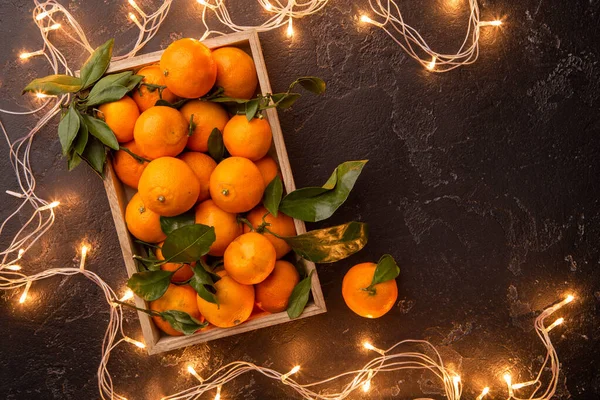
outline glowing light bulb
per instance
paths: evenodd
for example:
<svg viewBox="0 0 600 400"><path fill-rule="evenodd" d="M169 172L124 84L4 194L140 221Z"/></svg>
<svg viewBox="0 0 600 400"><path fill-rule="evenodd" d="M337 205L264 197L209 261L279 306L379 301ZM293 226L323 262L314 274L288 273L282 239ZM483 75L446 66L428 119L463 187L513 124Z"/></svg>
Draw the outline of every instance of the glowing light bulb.
<svg viewBox="0 0 600 400"><path fill-rule="evenodd" d="M37 15L36 16L36 20L40 21L41 20L48 16L50 13L45 11Z"/></svg>
<svg viewBox="0 0 600 400"><path fill-rule="evenodd" d="M199 375L191 364L187 366L187 371L193 376L201 383L205 382L204 381L203 378L199 376Z"/></svg>
<svg viewBox="0 0 600 400"><path fill-rule="evenodd" d="M548 332L550 331L559 325L560 325L564 322L564 318L561 317L556 320L556 321L546 328L546 332Z"/></svg>
<svg viewBox="0 0 600 400"><path fill-rule="evenodd" d="M39 208L38 207L38 211L42 211L55 208L56 207L60 205L60 202L56 201L54 201L46 205Z"/></svg>
<svg viewBox="0 0 600 400"><path fill-rule="evenodd" d="M374 21L371 18L366 15L361 15L360 19L361 21L362 22L367 23L371 23Z"/></svg>
<svg viewBox="0 0 600 400"><path fill-rule="evenodd" d="M19 58L23 60L30 58L32 55L32 54L28 52L24 52L19 55Z"/></svg>
<svg viewBox="0 0 600 400"><path fill-rule="evenodd" d="M535 380L531 381L521 383L513 384L512 387L515 390L520 389L524 387L530 386L535 384L538 382Z"/></svg>
<svg viewBox="0 0 600 400"><path fill-rule="evenodd" d="M23 249L19 249L18 254L18 255L17 259L21 259L23 255L25 252L25 250Z"/></svg>
<svg viewBox="0 0 600 400"><path fill-rule="evenodd" d="M41 92L37 92L36 95L37 98L41 99L49 97L47 94Z"/></svg>
<svg viewBox="0 0 600 400"><path fill-rule="evenodd" d="M61 24L60 23L56 23L48 27L46 27L42 30L45 32L56 30L60 29L61 28Z"/></svg>
<svg viewBox="0 0 600 400"><path fill-rule="evenodd" d="M376 347L374 347L371 343L367 342L363 342L363 347L369 350L374 351L382 355L386 354L385 353L385 351Z"/></svg>
<svg viewBox="0 0 600 400"><path fill-rule="evenodd" d="M217 390L214 400L220 400L221 398L221 390L222 386L220 384L217 388Z"/></svg>
<svg viewBox="0 0 600 400"><path fill-rule="evenodd" d="M8 265L3 268L13 271L20 271L22 269L20 265L12 264L14 265Z"/></svg>
<svg viewBox="0 0 600 400"><path fill-rule="evenodd" d="M267 1L264 6L265 10L267 11L271 11L273 7L272 7L271 3Z"/></svg>
<svg viewBox="0 0 600 400"><path fill-rule="evenodd" d="M135 9L138 13L144 17L148 17L147 16L140 8L134 0L128 0L129 5Z"/></svg>
<svg viewBox="0 0 600 400"><path fill-rule="evenodd" d="M575 297L571 294L567 296L564 301L565 303L569 303L573 301Z"/></svg>
<svg viewBox="0 0 600 400"><path fill-rule="evenodd" d="M30 287L31 287L32 281L27 281L25 288L21 296L20 295L19 303L22 304L26 301Z"/></svg>
<svg viewBox="0 0 600 400"><path fill-rule="evenodd" d="M371 388L371 380L373 376L373 370L369 370L368 373L367 380L363 383L362 388L363 392L368 392Z"/></svg>
<svg viewBox="0 0 600 400"><path fill-rule="evenodd" d="M481 393L476 399L477 400L481 400L490 392L490 388L485 386Z"/></svg>
<svg viewBox="0 0 600 400"><path fill-rule="evenodd" d="M433 56L431 61L427 64L426 68L431 71L434 70L436 63L436 56Z"/></svg>
<svg viewBox="0 0 600 400"><path fill-rule="evenodd" d="M512 398L514 393L513 391L512 384L512 378L510 374L509 373L505 373L507 374L504 374L503 378L505 381L507 385L509 394L509 398Z"/></svg>
<svg viewBox="0 0 600 400"><path fill-rule="evenodd" d="M292 18L289 18L288 23L288 25L286 33L288 38L291 38L294 34L294 32L292 24Z"/></svg>
<svg viewBox="0 0 600 400"><path fill-rule="evenodd" d="M480 21L477 25L481 27L486 26L493 26L497 27L502 25L502 21L500 20L494 20L490 21Z"/></svg>
<svg viewBox="0 0 600 400"><path fill-rule="evenodd" d="M281 381L284 382L290 376L297 373L300 369L300 365L296 365L287 373L281 376Z"/></svg>
<svg viewBox="0 0 600 400"><path fill-rule="evenodd" d="M128 337L125 337L122 339L132 344L141 349L143 349L146 347L145 344L139 341L137 341Z"/></svg>
<svg viewBox="0 0 600 400"><path fill-rule="evenodd" d="M137 17L133 13L129 13L128 15L131 21L132 20L140 30L143 30L144 28L139 21Z"/></svg>
<svg viewBox="0 0 600 400"><path fill-rule="evenodd" d="M84 268L87 256L88 250L89 250L88 246L84 244L81 248L81 258L79 267L82 271Z"/></svg>
<svg viewBox="0 0 600 400"><path fill-rule="evenodd" d="M127 301L133 298L134 294L130 289L127 289L125 293L121 298L120 301L123 302Z"/></svg>

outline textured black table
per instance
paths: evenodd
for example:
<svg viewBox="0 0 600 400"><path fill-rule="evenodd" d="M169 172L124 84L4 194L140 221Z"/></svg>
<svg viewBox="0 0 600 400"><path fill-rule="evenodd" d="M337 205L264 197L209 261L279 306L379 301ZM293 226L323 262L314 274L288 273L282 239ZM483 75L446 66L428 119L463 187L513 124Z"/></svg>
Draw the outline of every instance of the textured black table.
<svg viewBox="0 0 600 400"><path fill-rule="evenodd" d="M504 15L507 24L483 31L480 58L475 64L444 75L430 74L406 56L382 31L357 24L356 17L366 3L331 0L323 13L297 22L294 41L286 40L284 28L260 35L273 88L283 90L296 75L319 75L328 82L328 93L321 98L307 96L290 111L279 113L297 185L322 184L336 164L349 159L370 159L351 197L333 218L313 228L354 220L369 222L372 232L366 249L347 261L318 267L329 313L150 358L126 345L113 353L111 369L118 392L132 399L154 399L192 385L195 381L182 371L188 360L202 366L202 375L237 358L285 370L298 363L303 367L298 379L308 382L360 366L371 356L357 346L366 338L382 348L406 338L426 338L438 345L444 356L461 368L469 400L487 383L497 392L504 389L500 376L506 367L526 380L539 366L543 349L534 333L531 311L543 309L572 288L579 300L564 310L566 324L552 332L562 365L556 399L595 399L600 396L599 347L600 326L599 197L600 97L599 34L600 2L584 0L557 2L539 0L481 2L483 20ZM19 292L0 292L0 399L97 399L96 373L108 312L100 291L84 278L76 277L34 283L32 303L18 307ZM84 166L69 174L61 155L54 122L37 135L31 155L41 196L62 201L54 227L22 262L28 272L56 266L76 266L76 250L85 236L94 244L88 265L115 288L123 288L126 276L108 205L100 180ZM34 104L18 94L26 82L49 71L40 57L23 64L16 59L20 51L41 48L38 33L30 19L31 2L1 1L1 107ZM362 319L346 308L341 296L342 275L356 262L374 261L389 251L401 264L398 306L379 320ZM126 19L126 1L73 1L70 7L95 46L114 36L117 54L132 45L134 29ZM437 49L453 51L461 41L466 17L462 13L450 14L438 7L444 0L400 3L406 17ZM197 3L177 0L161 31L145 51L159 50L176 38L201 35ZM369 398L441 397L438 390L418 374L377 376ZM290 397L293 393L257 375L248 375L222 388L224 399L273 399ZM253 23L256 16L254 2L229 1L240 23ZM16 188L5 144L1 151L2 191ZM34 119L1 117L14 139L34 124ZM126 332L141 337L136 314L127 311ZM2 219L18 204L10 197L2 196ZM86 56L78 49L71 52L76 63ZM65 40L63 49L75 48Z"/></svg>

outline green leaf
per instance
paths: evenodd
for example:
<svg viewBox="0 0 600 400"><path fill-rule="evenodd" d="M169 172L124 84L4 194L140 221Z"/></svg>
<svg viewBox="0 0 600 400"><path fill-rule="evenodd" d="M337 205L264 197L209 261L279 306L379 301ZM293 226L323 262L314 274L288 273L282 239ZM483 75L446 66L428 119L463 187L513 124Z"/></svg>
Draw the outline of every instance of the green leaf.
<svg viewBox="0 0 600 400"><path fill-rule="evenodd" d="M232 97L218 96L220 97L216 97L209 100L208 101L219 103L234 103L243 104L248 102L252 100L245 99L231 98Z"/></svg>
<svg viewBox="0 0 600 400"><path fill-rule="evenodd" d="M70 152L73 142L76 137L79 130L80 120L78 111L74 107L72 103L67 112L62 117L58 126L58 134L62 149L64 155L66 156Z"/></svg>
<svg viewBox="0 0 600 400"><path fill-rule="evenodd" d="M194 318L188 314L182 311L176 310L168 310L166 311L160 312L160 317L162 318L170 324L172 328L187 335L191 335L208 325L208 322L203 323Z"/></svg>
<svg viewBox="0 0 600 400"><path fill-rule="evenodd" d="M259 109L259 100L257 99L252 99L245 104L245 114L248 121L251 121L256 115Z"/></svg>
<svg viewBox="0 0 600 400"><path fill-rule="evenodd" d="M319 188L312 187L300 189L294 191L285 196L280 205L279 209L287 215L294 218L310 222L317 222L328 218L344 203L358 178L367 160L344 162L337 167L324 186Z"/></svg>
<svg viewBox="0 0 600 400"><path fill-rule="evenodd" d="M168 288L171 281L171 277L175 273L170 271L156 270L158 271L146 271L135 273L128 280L127 285L135 294L147 301L153 301L163 296Z"/></svg>
<svg viewBox="0 0 600 400"><path fill-rule="evenodd" d="M89 107L112 102L117 101L123 98L129 91L128 87L121 85L116 84L109 86L96 90L99 85L95 85L90 92L85 104Z"/></svg>
<svg viewBox="0 0 600 400"><path fill-rule="evenodd" d="M80 113L78 115L79 120L80 118L79 131L73 145L74 150L78 155L82 155L84 151L88 141L88 129Z"/></svg>
<svg viewBox="0 0 600 400"><path fill-rule="evenodd" d="M311 92L319 95L325 92L326 88L326 84L321 78L310 76L305 77L300 77L294 82L290 85L289 92L297 84L299 84L305 89Z"/></svg>
<svg viewBox="0 0 600 400"><path fill-rule="evenodd" d="M82 67L80 73L82 84L82 89L86 89L92 85L102 77L108 68L111 59L114 42L114 39L110 39L94 51L86 61Z"/></svg>
<svg viewBox="0 0 600 400"><path fill-rule="evenodd" d="M267 186L264 193L263 200L263 204L266 209L276 218L278 214L279 204L280 204L283 192L283 186L280 178L277 174L273 179Z"/></svg>
<svg viewBox="0 0 600 400"><path fill-rule="evenodd" d="M301 96L300 94L296 93L281 93L277 94L273 94L271 97L276 106L280 109L286 109L291 107Z"/></svg>
<svg viewBox="0 0 600 400"><path fill-rule="evenodd" d="M366 244L368 240L368 228L367 224L359 222L352 222L341 225L312 231L299 235L288 237L280 237L289 244L298 255L310 261L317 263L332 263L346 258L362 249Z"/></svg>
<svg viewBox="0 0 600 400"><path fill-rule="evenodd" d="M167 237L162 247L162 253L165 259L171 262L189 263L199 260L203 255L207 254L211 245L216 239L214 228L200 224L183 226L171 232Z"/></svg>
<svg viewBox="0 0 600 400"><path fill-rule="evenodd" d="M103 121L97 118L92 117L88 115L83 115L84 120L87 126L90 133L97 138L104 144L109 147L115 150L119 150L119 144L117 140L115 135L108 125Z"/></svg>
<svg viewBox="0 0 600 400"><path fill-rule="evenodd" d="M388 254L384 254L380 259L377 264L377 265L370 287L371 288L376 285L388 281L393 280L400 274L400 270L392 256Z"/></svg>
<svg viewBox="0 0 600 400"><path fill-rule="evenodd" d="M173 217L168 217L160 216L160 225L163 232L168 235L172 233L175 230L183 226L195 224L195 214L193 210Z"/></svg>
<svg viewBox="0 0 600 400"><path fill-rule="evenodd" d="M68 163L68 170L71 171L79 165L82 159L81 158L76 152L72 152L69 156Z"/></svg>
<svg viewBox="0 0 600 400"><path fill-rule="evenodd" d="M208 141L208 153L215 161L219 162L223 159L225 152L225 148L221 131L217 128L214 128L211 132Z"/></svg>
<svg viewBox="0 0 600 400"><path fill-rule="evenodd" d="M192 269L194 274L189 283L190 286L194 288L200 297L206 301L211 303L218 304L217 298L213 292L215 292L214 284L220 279L220 277L205 270L202 265L198 265Z"/></svg>
<svg viewBox="0 0 600 400"><path fill-rule="evenodd" d="M302 313L308 301L311 288L311 278L314 271L312 269L308 276L299 282L294 288L289 299L287 311L289 318L292 319L299 317Z"/></svg>
<svg viewBox="0 0 600 400"><path fill-rule="evenodd" d="M104 177L104 167L106 159L106 149L104 145L98 140L94 137L89 137L85 149L81 155L82 158L102 177Z"/></svg>
<svg viewBox="0 0 600 400"><path fill-rule="evenodd" d="M190 100L191 99L183 99L178 101L174 103L171 103L165 100L161 99L160 99L156 101L155 106L162 106L174 108L176 109L180 109L184 104Z"/></svg>
<svg viewBox="0 0 600 400"><path fill-rule="evenodd" d="M57 74L59 75L51 75L41 78L35 79L32 81L24 88L23 93L28 92L41 92L48 95L60 95L68 93L75 93L81 89L82 83L81 79L73 76Z"/></svg>
<svg viewBox="0 0 600 400"><path fill-rule="evenodd" d="M137 87L142 80L143 80L144 76L138 75L132 75L125 86L130 90L128 91L130 91Z"/></svg>
<svg viewBox="0 0 600 400"><path fill-rule="evenodd" d="M128 86L130 79L133 75L133 71L127 71L119 73L106 75L95 84L92 92L95 90L102 90L108 87L115 85Z"/></svg>

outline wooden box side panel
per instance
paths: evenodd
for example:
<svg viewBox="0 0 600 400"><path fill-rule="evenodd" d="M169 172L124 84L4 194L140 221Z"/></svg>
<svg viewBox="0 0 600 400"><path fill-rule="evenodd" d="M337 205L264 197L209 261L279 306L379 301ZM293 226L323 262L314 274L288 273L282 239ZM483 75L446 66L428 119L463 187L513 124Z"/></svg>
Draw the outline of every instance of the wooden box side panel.
<svg viewBox="0 0 600 400"><path fill-rule="evenodd" d="M249 331L290 321L286 312L268 315L248 321L237 327L224 329L216 328L195 335L175 337L163 336L146 313L138 312L147 349L150 355ZM104 183L129 277L138 271L133 258L133 249L137 248L127 229L124 216L126 206L129 198L127 190L119 180L109 161ZM272 93L257 32L241 32L235 34L218 37L206 40L203 44L212 49L224 46L234 46L243 47L249 50L256 66L261 94ZM287 193L296 189L276 109L267 109L266 114L272 129L275 155L281 171ZM159 51L112 63L107 71L111 73L134 69L158 62L163 51ZM299 319L326 312L326 308L317 273L312 274L311 287L313 302L309 303ZM298 234L306 233L304 221L294 220ZM148 303L134 295L136 306L148 309ZM307 273L316 269L314 263L303 260Z"/></svg>

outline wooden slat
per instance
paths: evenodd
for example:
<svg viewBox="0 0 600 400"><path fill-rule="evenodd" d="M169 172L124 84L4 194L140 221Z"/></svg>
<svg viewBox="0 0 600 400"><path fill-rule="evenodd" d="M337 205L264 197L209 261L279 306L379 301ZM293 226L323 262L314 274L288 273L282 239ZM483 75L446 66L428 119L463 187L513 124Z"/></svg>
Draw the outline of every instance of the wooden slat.
<svg viewBox="0 0 600 400"><path fill-rule="evenodd" d="M164 335L157 329L147 314L138 312L148 354L154 354L262 328L290 321L286 312L258 316L236 327L224 329L215 328L190 336L172 337ZM110 163L108 163L106 177L104 183L124 258L129 277L138 271L132 256L139 251L132 241L126 227L124 216L126 206L133 193L119 181ZM235 46L249 51L255 62L261 94L272 93L257 32L241 32L205 40L204 44L212 49L224 46ZM277 112L275 109L268 109L265 113L273 132L273 144L270 154L278 161L283 179L287 193L295 189L294 181ZM307 273L315 269L312 278L311 287L313 298L299 318L304 318L326 312L325 302L314 263L302 260ZM158 62L163 51L159 51L112 63L107 72L116 72L133 69L138 69L146 65ZM304 221L294 220L298 234L306 233ZM145 301L135 296L135 302L138 307L149 308Z"/></svg>

